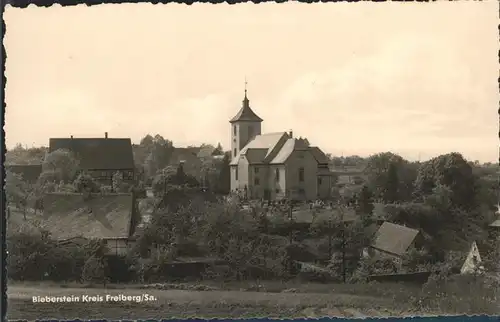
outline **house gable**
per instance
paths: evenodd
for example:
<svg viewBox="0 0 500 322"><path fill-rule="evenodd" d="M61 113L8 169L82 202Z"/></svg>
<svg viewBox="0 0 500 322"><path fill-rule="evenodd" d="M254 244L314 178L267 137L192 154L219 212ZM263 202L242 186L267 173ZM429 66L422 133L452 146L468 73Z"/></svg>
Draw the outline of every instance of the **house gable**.
<svg viewBox="0 0 500 322"><path fill-rule="evenodd" d="M477 246L477 243L474 241L471 246L469 252L468 252L466 257L460 270L461 275L462 274L469 274L475 272L482 260Z"/></svg>

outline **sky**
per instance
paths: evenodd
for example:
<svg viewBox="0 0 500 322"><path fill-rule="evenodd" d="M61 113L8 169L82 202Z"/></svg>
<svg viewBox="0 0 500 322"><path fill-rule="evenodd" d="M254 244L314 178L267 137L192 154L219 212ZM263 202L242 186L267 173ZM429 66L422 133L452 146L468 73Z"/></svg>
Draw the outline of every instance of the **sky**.
<svg viewBox="0 0 500 322"><path fill-rule="evenodd" d="M368 155L389 150L411 160L424 159L451 152L461 152L467 159L485 162L498 160L498 138L498 1L488 0L483 2L464 1L425 3L349 3L221 4L169 5L131 4L40 8L32 6L21 10L7 6L4 15L6 26L6 103L5 128L7 149L19 143L29 146L47 146L50 137L104 137L104 131L111 137L129 137L136 143L147 134L159 134L180 146L221 143L228 150L230 146L230 120L241 107L246 77L251 108L263 119L263 132L293 131L295 136L307 137L310 143L333 155Z"/></svg>

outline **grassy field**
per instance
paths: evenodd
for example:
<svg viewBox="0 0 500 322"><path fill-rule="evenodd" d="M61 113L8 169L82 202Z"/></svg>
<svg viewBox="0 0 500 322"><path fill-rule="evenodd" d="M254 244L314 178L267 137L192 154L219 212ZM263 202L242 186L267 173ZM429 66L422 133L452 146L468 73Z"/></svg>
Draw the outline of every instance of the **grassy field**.
<svg viewBox="0 0 500 322"><path fill-rule="evenodd" d="M121 318L142 319L179 318L197 317L206 318L225 317L229 318L274 317L312 318L325 316L348 317L358 317L375 316L379 317L412 315L411 311L397 303L391 298L346 294L338 293L330 287L330 292L313 293L311 288L308 292L286 293L224 290L210 291L163 290L153 289L141 289L132 286L126 289L114 288L101 289L95 288L64 288L47 285L8 285L8 303L7 316L8 320L23 319L31 320L38 319L67 319L82 318L117 319ZM57 296L106 295L104 294L116 295L120 294L131 295L138 295L147 294L155 297L155 300L141 303L130 302L58 303L33 303L32 296Z"/></svg>

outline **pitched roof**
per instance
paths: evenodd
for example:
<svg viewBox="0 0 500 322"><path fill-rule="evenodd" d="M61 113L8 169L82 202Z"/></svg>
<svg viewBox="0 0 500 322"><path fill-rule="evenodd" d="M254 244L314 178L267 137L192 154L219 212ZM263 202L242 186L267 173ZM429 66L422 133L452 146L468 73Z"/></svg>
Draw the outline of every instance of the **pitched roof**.
<svg viewBox="0 0 500 322"><path fill-rule="evenodd" d="M23 181L29 182L33 182L37 181L42 171L42 166L41 164L38 164L34 165L5 165L6 169L7 170L12 172L18 174L22 175Z"/></svg>
<svg viewBox="0 0 500 322"><path fill-rule="evenodd" d="M230 123L238 122L239 121L247 121L262 122L263 120L255 114L255 112L250 108L249 101L245 92L245 95L242 106L238 113L230 120Z"/></svg>
<svg viewBox="0 0 500 322"><path fill-rule="evenodd" d="M461 269L469 256L477 256L477 259L480 263L481 258L477 244L474 240L472 243L463 244L458 248L448 252L447 255L447 261L451 263L452 267L456 269Z"/></svg>
<svg viewBox="0 0 500 322"><path fill-rule="evenodd" d="M500 219L498 219L496 220L489 225L491 227L493 227L500 228Z"/></svg>
<svg viewBox="0 0 500 322"><path fill-rule="evenodd" d="M384 222L377 232L371 247L381 251L400 256L404 254L408 249L415 239L419 232L418 230L413 229L399 225L394 224L389 222Z"/></svg>
<svg viewBox="0 0 500 322"><path fill-rule="evenodd" d="M176 147L172 153L172 155L170 161L171 164L178 162L183 161L198 159L198 153L200 152L200 148L196 147L178 148Z"/></svg>
<svg viewBox="0 0 500 322"><path fill-rule="evenodd" d="M246 155L247 151L251 149L262 149L266 151L264 158L268 157L277 147L279 144L281 139L285 136L288 138L288 134L285 132L277 132L273 133L270 133L258 135L252 140L242 149L239 152L237 156L232 159L231 165L237 165L239 160L242 155Z"/></svg>
<svg viewBox="0 0 500 322"><path fill-rule="evenodd" d="M327 164L329 163L329 159L321 149L317 147L310 147L310 150L314 157L320 165L321 164Z"/></svg>
<svg viewBox="0 0 500 322"><path fill-rule="evenodd" d="M64 149L69 150L75 153L80 162L80 166L85 169L96 170L134 169L134 161L131 140L128 138L51 138L49 142L49 152L53 152L60 149Z"/></svg>
<svg viewBox="0 0 500 322"><path fill-rule="evenodd" d="M254 164L263 163L267 154L268 150L266 149L251 149L247 150L245 155L247 159L250 164Z"/></svg>
<svg viewBox="0 0 500 322"><path fill-rule="evenodd" d="M134 200L131 194L116 194L104 195L98 194L92 195L90 199L85 200L82 194L62 194L53 193L44 195L44 215L40 225L51 233L53 238L59 240L68 239L82 236L86 238L97 238L101 239L110 238L127 238L130 236L132 215L134 208Z"/></svg>
<svg viewBox="0 0 500 322"><path fill-rule="evenodd" d="M296 139L292 138L287 139L275 157L270 163L273 164L281 164L285 162L288 159L295 149L296 145Z"/></svg>

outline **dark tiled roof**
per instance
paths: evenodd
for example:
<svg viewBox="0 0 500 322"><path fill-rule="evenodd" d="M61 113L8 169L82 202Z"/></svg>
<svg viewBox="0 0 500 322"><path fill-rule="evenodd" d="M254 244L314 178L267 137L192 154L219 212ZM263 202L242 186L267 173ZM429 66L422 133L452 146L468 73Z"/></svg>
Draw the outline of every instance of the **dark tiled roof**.
<svg viewBox="0 0 500 322"><path fill-rule="evenodd" d="M84 169L93 170L122 170L134 168L134 163L131 140L126 138L50 138L49 153L61 149L69 150L76 154L80 162L80 166Z"/></svg>
<svg viewBox="0 0 500 322"><path fill-rule="evenodd" d="M198 159L198 153L200 152L200 148L197 147L179 148L176 147L172 153L171 160L170 164L175 164L181 161L187 161L191 160Z"/></svg>
<svg viewBox="0 0 500 322"><path fill-rule="evenodd" d="M255 113L250 107L248 98L247 98L245 94L245 98L244 98L242 107L236 115L230 120L230 124L231 123L239 121L251 121L262 122L263 120L258 116Z"/></svg>
<svg viewBox="0 0 500 322"><path fill-rule="evenodd" d="M329 162L329 160L325 154L320 148L316 147L310 147L310 150L314 157L320 165L321 164L328 164Z"/></svg>
<svg viewBox="0 0 500 322"><path fill-rule="evenodd" d="M22 175L23 180L27 182L36 182L38 179L42 171L42 167L41 163L36 165L6 165L6 170L10 171L14 173Z"/></svg>
<svg viewBox="0 0 500 322"><path fill-rule="evenodd" d="M378 250L399 256L403 255L408 249L415 239L419 232L418 230L413 229L388 222L384 222L377 232L375 236L374 241L371 246L372 247Z"/></svg>
<svg viewBox="0 0 500 322"><path fill-rule="evenodd" d="M90 199L86 200L82 194L71 194L53 193L44 195L44 214L40 224L45 229L49 231L54 239L58 240L62 240L79 237L105 239L108 238L127 238L130 236L132 216L134 209L134 200L131 194L116 194L104 195L98 194L92 195Z"/></svg>

